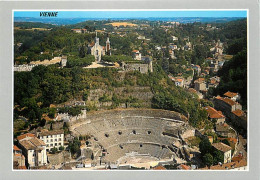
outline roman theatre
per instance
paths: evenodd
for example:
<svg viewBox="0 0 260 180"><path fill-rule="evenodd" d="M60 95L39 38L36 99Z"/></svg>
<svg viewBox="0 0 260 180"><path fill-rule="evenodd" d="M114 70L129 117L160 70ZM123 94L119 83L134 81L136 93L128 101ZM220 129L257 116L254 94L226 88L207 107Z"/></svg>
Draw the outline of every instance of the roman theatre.
<svg viewBox="0 0 260 180"><path fill-rule="evenodd" d="M187 154L187 146L184 140L184 138L194 135L194 129L188 125L186 117L176 112L156 109L114 109L88 113L87 114L86 118L74 122L70 122L70 129L74 136L84 136L88 135L90 137L87 141L85 147L81 147L81 157L78 159L88 156L86 152L91 151L93 161L98 164L111 164L111 163L119 165L130 164L138 167L138 164L147 163L150 165L155 162L173 162L173 163L185 161Z"/></svg>

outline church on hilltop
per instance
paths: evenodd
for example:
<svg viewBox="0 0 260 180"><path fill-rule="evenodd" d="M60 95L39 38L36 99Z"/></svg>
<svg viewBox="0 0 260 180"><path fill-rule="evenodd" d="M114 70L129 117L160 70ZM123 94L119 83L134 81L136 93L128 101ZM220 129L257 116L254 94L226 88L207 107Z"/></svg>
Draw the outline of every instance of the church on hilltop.
<svg viewBox="0 0 260 180"><path fill-rule="evenodd" d="M94 43L90 44L89 47L91 54L92 55L95 57L96 62L100 62L101 61L101 57L105 55L111 55L111 50L109 38L107 37L106 45L105 47L100 45L99 42L99 38L97 37L97 33L96 31L96 35Z"/></svg>

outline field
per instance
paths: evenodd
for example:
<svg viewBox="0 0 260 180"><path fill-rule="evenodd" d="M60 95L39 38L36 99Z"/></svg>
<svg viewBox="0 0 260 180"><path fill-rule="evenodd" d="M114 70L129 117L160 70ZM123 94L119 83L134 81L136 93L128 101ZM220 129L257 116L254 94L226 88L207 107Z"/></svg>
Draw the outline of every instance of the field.
<svg viewBox="0 0 260 180"><path fill-rule="evenodd" d="M129 26L134 27L132 26L137 26L137 24L135 24L127 22L112 22L114 23L109 23L106 25L111 25L115 27L124 26L124 27Z"/></svg>

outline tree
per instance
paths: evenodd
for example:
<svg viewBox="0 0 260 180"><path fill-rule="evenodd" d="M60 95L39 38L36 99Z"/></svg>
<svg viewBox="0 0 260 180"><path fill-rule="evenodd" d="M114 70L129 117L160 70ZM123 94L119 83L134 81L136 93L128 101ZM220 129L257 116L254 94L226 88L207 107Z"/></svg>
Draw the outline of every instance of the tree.
<svg viewBox="0 0 260 180"><path fill-rule="evenodd" d="M79 56L80 58L84 58L86 53L85 50L85 49L84 45L82 45L79 50Z"/></svg>
<svg viewBox="0 0 260 180"><path fill-rule="evenodd" d="M52 149L50 150L52 154L55 154L58 150L55 146L54 148L50 148Z"/></svg>
<svg viewBox="0 0 260 180"><path fill-rule="evenodd" d="M230 142L226 139L222 140L222 144L223 143L227 145L230 146Z"/></svg>
<svg viewBox="0 0 260 180"><path fill-rule="evenodd" d="M203 138L199 145L199 148L202 155L203 156L208 153L211 153L212 151L212 147L211 143L210 143L208 138L204 138L204 140Z"/></svg>
<svg viewBox="0 0 260 180"><path fill-rule="evenodd" d="M64 149L64 146L60 146L59 149L61 151L65 150Z"/></svg>
<svg viewBox="0 0 260 180"><path fill-rule="evenodd" d="M212 154L213 154L214 164L218 164L219 162L223 163L224 161L224 154L220 151L216 149L215 149Z"/></svg>
<svg viewBox="0 0 260 180"><path fill-rule="evenodd" d="M206 153L203 157L202 160L203 158L203 163L209 167L213 164L213 157L210 153Z"/></svg>

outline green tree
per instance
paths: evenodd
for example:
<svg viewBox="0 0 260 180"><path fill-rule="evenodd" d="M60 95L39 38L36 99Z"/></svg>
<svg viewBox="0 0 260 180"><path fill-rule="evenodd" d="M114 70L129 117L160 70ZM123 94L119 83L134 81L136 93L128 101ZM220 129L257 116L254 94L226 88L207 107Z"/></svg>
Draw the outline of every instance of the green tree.
<svg viewBox="0 0 260 180"><path fill-rule="evenodd" d="M202 159L204 164L208 166L209 168L213 163L213 157L210 153L206 153L203 157Z"/></svg>
<svg viewBox="0 0 260 180"><path fill-rule="evenodd" d="M60 146L59 149L61 151L65 150L64 149L64 146Z"/></svg>
<svg viewBox="0 0 260 180"><path fill-rule="evenodd" d="M202 155L203 156L208 153L211 153L212 151L212 147L211 143L210 143L208 138L206 138L202 139L202 140L199 144L199 148Z"/></svg>
<svg viewBox="0 0 260 180"><path fill-rule="evenodd" d="M54 148L50 148L52 149L50 150L51 154L55 154L58 150L55 146Z"/></svg>
<svg viewBox="0 0 260 180"><path fill-rule="evenodd" d="M216 149L215 149L212 154L213 156L215 166L216 165L220 162L223 163L224 161L224 154L220 151Z"/></svg>

